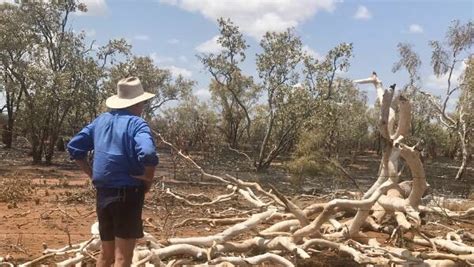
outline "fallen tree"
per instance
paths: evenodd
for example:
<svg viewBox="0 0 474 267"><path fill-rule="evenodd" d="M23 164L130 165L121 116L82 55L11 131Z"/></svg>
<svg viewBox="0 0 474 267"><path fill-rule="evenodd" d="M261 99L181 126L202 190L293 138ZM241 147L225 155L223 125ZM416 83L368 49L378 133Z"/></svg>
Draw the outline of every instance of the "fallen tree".
<svg viewBox="0 0 474 267"><path fill-rule="evenodd" d="M381 107L379 130L385 142L377 180L369 190L359 199L334 199L326 203L315 203L306 207L299 207L274 187L267 191L258 183L242 181L230 175L221 176L209 174L190 157L184 154L157 134L161 141L175 149L180 156L200 171L203 177L220 183L230 191L213 199L208 198L203 202L198 202L190 197L164 189L166 195L193 207L212 205L228 201L237 195L243 197L254 209L242 213L246 217L192 218L197 221L209 221L215 224L232 224L226 229L208 236L188 237L173 237L161 242L149 234L145 234L146 246L136 246L132 265L179 266L185 264L205 266L250 266L263 263L282 266L295 266L299 260L309 259L316 253L326 249L336 250L351 257L356 263L379 265L455 266L460 263L474 265L474 248L466 242L472 242L472 234L461 230L453 231L445 236L429 236L424 233L420 212L442 214L460 219L469 219L474 217L473 209L463 212L450 211L438 207L422 206L421 201L427 187L425 173L418 149L403 142L409 133L411 110L410 101L401 95L394 100L395 84L385 90L375 72L371 78L354 81L360 84L367 83L375 85L378 100ZM65 254L65 260L58 262L57 266L69 266L93 259L100 245L97 223L92 226L92 239L60 249L45 249L43 256L19 266L33 266L48 258ZM408 165L411 175L411 183L400 182L399 163L402 159ZM383 244L366 234L368 230L390 234L390 242ZM422 252L411 250L403 245L408 242L425 248ZM393 107L394 102L398 104L398 109Z"/></svg>

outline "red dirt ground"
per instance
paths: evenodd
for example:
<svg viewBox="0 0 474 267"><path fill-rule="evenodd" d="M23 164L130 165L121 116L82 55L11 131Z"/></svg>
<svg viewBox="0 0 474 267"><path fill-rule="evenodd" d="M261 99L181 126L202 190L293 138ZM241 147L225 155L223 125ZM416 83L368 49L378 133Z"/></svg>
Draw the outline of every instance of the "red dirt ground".
<svg viewBox="0 0 474 267"><path fill-rule="evenodd" d="M90 188L88 178L73 165L65 160L52 166L35 166L28 164L28 160L22 156L8 155L16 160L7 160L3 158L0 162L0 181L9 181L13 185L11 190L21 190L26 184L32 188L24 200L0 202L0 257L11 256L16 264L41 256L45 245L50 248L58 248L74 243L87 240L90 236L90 227L95 221L95 207L93 196L93 192ZM194 194L205 193L210 199L225 192L225 186L210 183L206 185L189 183L174 183L169 180L169 173L161 169L160 181L152 192L148 194L144 212L144 218L151 218L151 223L145 223L145 231L151 233L161 241L173 236L188 236L209 235L223 230L226 226L213 227L206 223L190 223L177 229L172 226L189 218L208 218L217 213L225 211L230 214L239 210L247 210L252 208L241 198L216 205L200 208L190 207L164 194L160 187L169 187L174 192L179 192L185 194ZM352 260L334 251L325 251L316 255L310 261L298 262L298 266L358 266ZM435 235L442 235L446 230L441 227L431 226L424 227ZM387 235L372 232L370 236L375 237L382 243L387 239ZM304 206L316 201L309 198L296 202ZM473 230L471 223L464 225L450 225L455 228L461 227ZM167 168L165 161L160 168ZM197 175L194 180L200 180ZM244 239L245 235L237 238Z"/></svg>

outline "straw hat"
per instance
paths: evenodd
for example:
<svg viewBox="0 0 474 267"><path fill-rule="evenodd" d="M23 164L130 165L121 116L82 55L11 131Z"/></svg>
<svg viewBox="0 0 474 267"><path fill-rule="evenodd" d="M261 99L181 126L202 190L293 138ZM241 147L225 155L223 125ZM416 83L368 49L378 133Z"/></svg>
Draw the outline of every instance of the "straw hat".
<svg viewBox="0 0 474 267"><path fill-rule="evenodd" d="M141 102L148 100L154 97L156 95L144 91L141 84L140 80L136 77L128 77L130 78L121 79L117 84L117 94L110 97L106 100L106 106L112 109L121 109L129 107Z"/></svg>

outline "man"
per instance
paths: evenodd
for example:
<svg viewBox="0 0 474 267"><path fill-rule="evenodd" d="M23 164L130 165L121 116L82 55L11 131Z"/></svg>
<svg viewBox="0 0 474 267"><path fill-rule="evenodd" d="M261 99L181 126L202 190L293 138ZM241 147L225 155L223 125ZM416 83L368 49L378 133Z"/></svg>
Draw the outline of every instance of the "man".
<svg viewBox="0 0 474 267"><path fill-rule="evenodd" d="M154 97L151 93L144 92L139 79L135 77L130 77L119 81L117 85L117 94L108 98L105 105L113 110L102 114L77 134L68 144L68 150L71 156L86 174L90 177L97 191L97 213L99 224L100 237L102 241L101 253L96 266L130 266L133 255L136 239L143 237L143 228L141 216L145 193L149 190L152 183L155 167L158 163L158 158L150 129L147 123L140 117L146 101ZM89 165L86 159L87 155L90 150L94 150L93 167Z"/></svg>

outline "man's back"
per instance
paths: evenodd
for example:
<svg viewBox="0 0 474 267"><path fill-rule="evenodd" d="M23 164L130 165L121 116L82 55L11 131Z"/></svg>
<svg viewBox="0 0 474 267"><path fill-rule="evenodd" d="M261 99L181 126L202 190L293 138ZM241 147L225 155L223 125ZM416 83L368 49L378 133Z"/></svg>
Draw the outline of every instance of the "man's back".
<svg viewBox="0 0 474 267"><path fill-rule="evenodd" d="M131 176L136 176L143 175L144 165L156 165L158 161L155 150L155 146L148 124L141 118L132 114L126 110L115 110L102 114L89 125L82 130L77 136L72 139L68 146L72 156L86 150L94 149L93 174L93 183L95 187L110 188L116 188L138 186L143 186L143 182Z"/></svg>

